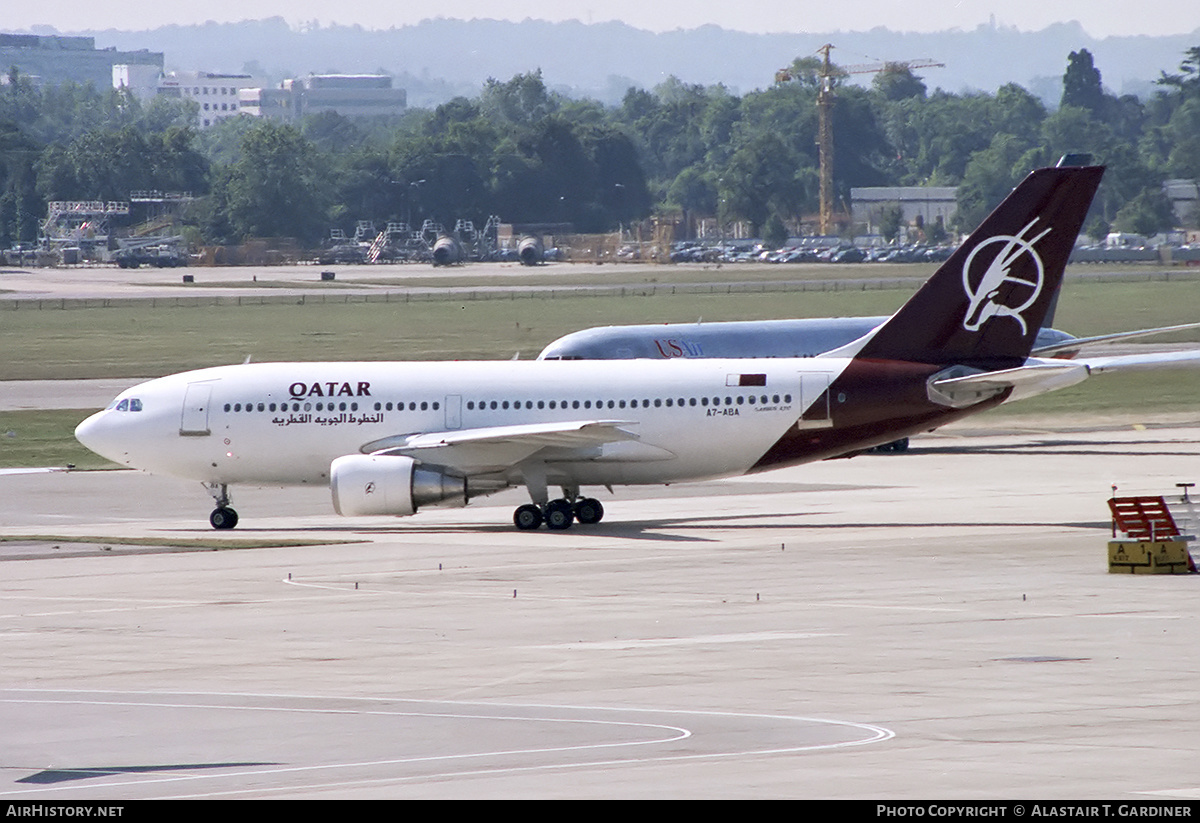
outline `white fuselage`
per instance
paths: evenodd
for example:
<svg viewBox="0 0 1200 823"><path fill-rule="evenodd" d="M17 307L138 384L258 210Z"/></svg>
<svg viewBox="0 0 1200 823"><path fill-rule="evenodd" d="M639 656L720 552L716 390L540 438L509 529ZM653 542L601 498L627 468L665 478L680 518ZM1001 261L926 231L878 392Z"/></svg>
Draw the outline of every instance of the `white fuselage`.
<svg viewBox="0 0 1200 823"><path fill-rule="evenodd" d="M813 359L550 362L430 362L266 363L211 368L164 377L133 387L79 426L78 437L87 447L121 464L152 472L221 484L318 484L328 482L331 461L341 456L378 450L378 443L405 435L575 421L617 421L634 439L587 448L544 449L537 457L551 467L552 481L605 485L662 483L745 473L796 423L803 411L846 366L846 359ZM518 483L520 474L511 466L497 473Z"/></svg>

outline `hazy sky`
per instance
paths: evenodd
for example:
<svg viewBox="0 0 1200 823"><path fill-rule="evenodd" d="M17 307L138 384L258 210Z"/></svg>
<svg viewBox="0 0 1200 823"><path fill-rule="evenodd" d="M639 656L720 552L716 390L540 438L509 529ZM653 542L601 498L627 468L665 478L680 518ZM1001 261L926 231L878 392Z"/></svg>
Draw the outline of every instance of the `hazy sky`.
<svg viewBox="0 0 1200 823"><path fill-rule="evenodd" d="M163 25L235 21L280 16L295 26L314 21L381 29L415 23L428 17L569 20L592 22L619 20L643 29L662 31L713 23L725 28L755 32L863 31L880 25L896 31L939 31L953 28L970 29L995 17L997 24L1036 31L1056 22L1078 20L1093 37L1129 34L1182 34L1200 30L1200 2L1196 0L929 0L808 0L752 0L740 4L726 0L498 0L437 0L431 3L396 0L210 0L194 3L176 3L159 0L124 0L108 3L91 0L56 0L49 4L2 0L0 30L15 31L45 24L64 31L111 28L133 30L154 28Z"/></svg>

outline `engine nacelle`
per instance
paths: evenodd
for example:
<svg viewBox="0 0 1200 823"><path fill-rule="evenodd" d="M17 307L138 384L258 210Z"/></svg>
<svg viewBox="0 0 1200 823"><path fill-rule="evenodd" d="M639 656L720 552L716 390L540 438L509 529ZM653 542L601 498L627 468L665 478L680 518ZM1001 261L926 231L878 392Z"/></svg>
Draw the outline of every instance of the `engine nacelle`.
<svg viewBox="0 0 1200 823"><path fill-rule="evenodd" d="M544 258L544 249L542 241L540 237L532 235L527 235L522 237L518 245L518 254L520 261L523 265L530 266L540 264Z"/></svg>
<svg viewBox="0 0 1200 823"><path fill-rule="evenodd" d="M449 235L441 235L436 240L432 250L434 266L456 264L464 261L466 256L463 246L457 239Z"/></svg>
<svg viewBox="0 0 1200 823"><path fill-rule="evenodd" d="M421 466L412 458L404 456L376 455L349 455L335 459L331 464L330 485L335 512L344 516L388 515L403 516L414 514L419 507L447 502L453 505L467 505L467 484L465 478Z"/></svg>

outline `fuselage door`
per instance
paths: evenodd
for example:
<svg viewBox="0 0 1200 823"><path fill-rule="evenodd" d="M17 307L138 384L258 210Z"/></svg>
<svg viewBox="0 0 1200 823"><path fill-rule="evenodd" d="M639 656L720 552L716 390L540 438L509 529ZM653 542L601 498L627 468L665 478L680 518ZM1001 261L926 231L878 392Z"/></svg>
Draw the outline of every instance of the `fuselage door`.
<svg viewBox="0 0 1200 823"><path fill-rule="evenodd" d="M187 386L182 411L180 430L180 436L206 436L211 433L209 425L209 410L211 397L212 383L192 383Z"/></svg>
<svg viewBox="0 0 1200 823"><path fill-rule="evenodd" d="M462 428L462 418L461 414L462 406L462 400L461 395L447 395L445 399L445 425L447 430L456 430Z"/></svg>
<svg viewBox="0 0 1200 823"><path fill-rule="evenodd" d="M802 414L797 424L799 428L818 428L831 427L829 392L830 378L829 374L802 374L800 381L801 385L800 394Z"/></svg>

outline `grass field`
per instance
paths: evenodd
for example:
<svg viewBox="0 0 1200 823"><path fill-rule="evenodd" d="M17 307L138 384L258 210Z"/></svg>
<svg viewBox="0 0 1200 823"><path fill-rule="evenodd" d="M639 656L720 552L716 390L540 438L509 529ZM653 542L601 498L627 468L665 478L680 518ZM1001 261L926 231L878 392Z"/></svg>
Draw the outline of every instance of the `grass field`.
<svg viewBox="0 0 1200 823"><path fill-rule="evenodd" d="M24 411L0 411L0 468L20 467L73 466L80 469L93 469L110 468L115 465L84 448L73 436L75 426L95 410L28 410Z"/></svg>
<svg viewBox="0 0 1200 823"><path fill-rule="evenodd" d="M0 314L1 379L58 379L100 377L152 377L192 368L243 362L248 356L257 361L277 360L508 359L516 353L527 359L560 335L594 325L662 322L888 314L911 294L905 289L859 291L726 294L661 293L653 296L601 297L582 296L398 303L321 303L155 308L133 307L10 311ZM1083 335L1196 321L1200 312L1200 279L1174 282L1070 283L1064 288L1055 327Z"/></svg>
<svg viewBox="0 0 1200 823"><path fill-rule="evenodd" d="M1 380L106 377L153 377L189 369L254 360L404 360L532 358L551 339L593 325L888 314L911 294L904 288L885 290L719 294L684 293L618 297L570 296L454 301L149 308L137 307L7 311L0 315ZM1200 280L1163 282L1069 282L1064 288L1054 326L1080 336L1190 322L1200 319ZM1180 369L1101 377L1081 385L998 410L994 415L1086 415L1131 414L1152 420L1156 414L1200 412L1200 372ZM83 468L104 464L77 445L70 432L88 411L0 412L0 466L76 464ZM1199 334L1165 337L1162 342L1199 341Z"/></svg>
<svg viewBox="0 0 1200 823"><path fill-rule="evenodd" d="M7 355L0 365L0 379L57 379L95 377L156 376L192 368L254 360L509 359L516 353L531 359L547 343L565 333L595 325L707 319L745 319L842 314L883 314L892 311L909 292L895 290L847 293L793 292L724 295L667 294L645 297L576 297L495 299L454 302L442 300L405 303L322 303L156 308L131 307L7 312L0 315L0 343Z"/></svg>

